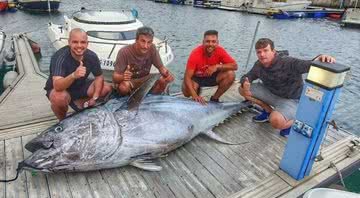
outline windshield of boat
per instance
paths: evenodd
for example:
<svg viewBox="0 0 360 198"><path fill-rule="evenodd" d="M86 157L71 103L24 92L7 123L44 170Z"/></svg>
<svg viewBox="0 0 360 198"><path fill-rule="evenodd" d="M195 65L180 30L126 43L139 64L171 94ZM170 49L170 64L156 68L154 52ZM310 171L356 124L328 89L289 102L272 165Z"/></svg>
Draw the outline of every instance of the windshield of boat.
<svg viewBox="0 0 360 198"><path fill-rule="evenodd" d="M134 40L136 37L136 30L133 30L129 31L119 32L101 31L89 31L87 32L88 36L89 36L101 39L110 40Z"/></svg>

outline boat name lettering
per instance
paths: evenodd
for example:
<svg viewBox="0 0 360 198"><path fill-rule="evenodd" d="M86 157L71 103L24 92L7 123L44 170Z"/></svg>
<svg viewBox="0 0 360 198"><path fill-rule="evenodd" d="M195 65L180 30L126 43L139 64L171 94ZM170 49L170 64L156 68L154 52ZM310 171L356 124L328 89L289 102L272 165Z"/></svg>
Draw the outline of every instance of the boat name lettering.
<svg viewBox="0 0 360 198"><path fill-rule="evenodd" d="M110 60L106 59L100 59L100 64L101 66L114 67L115 65L115 61Z"/></svg>

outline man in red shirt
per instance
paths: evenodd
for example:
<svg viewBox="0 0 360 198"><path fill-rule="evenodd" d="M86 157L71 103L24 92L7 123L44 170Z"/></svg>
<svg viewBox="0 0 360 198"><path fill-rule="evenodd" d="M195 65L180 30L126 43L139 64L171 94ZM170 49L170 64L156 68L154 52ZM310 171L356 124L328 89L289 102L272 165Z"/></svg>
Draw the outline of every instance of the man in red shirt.
<svg viewBox="0 0 360 198"><path fill-rule="evenodd" d="M200 89L202 87L214 86L218 85L218 88L215 93L211 96L210 101L219 102L219 98L230 88L235 79L235 72L237 69L237 64L235 60L226 52L224 48L219 45L218 34L217 30L209 30L204 33L203 44L195 48L191 53L188 60L185 73L182 87L182 91L185 97L192 97L192 99L202 104L206 104L204 98L199 95Z"/></svg>

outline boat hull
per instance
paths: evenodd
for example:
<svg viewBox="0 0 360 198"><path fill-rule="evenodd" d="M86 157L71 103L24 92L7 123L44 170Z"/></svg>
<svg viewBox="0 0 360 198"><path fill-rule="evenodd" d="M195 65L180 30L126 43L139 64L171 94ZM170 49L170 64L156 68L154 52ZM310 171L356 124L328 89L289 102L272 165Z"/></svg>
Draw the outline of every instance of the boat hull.
<svg viewBox="0 0 360 198"><path fill-rule="evenodd" d="M309 6L311 2L309 1L300 1L298 2L286 3L274 2L267 4L254 4L253 6L246 8L246 11L250 13L259 14L264 14L264 15L268 14L269 11L279 10L286 11L291 11L302 10Z"/></svg>
<svg viewBox="0 0 360 198"><path fill-rule="evenodd" d="M0 12L5 11L6 11L6 10L8 7L8 2L6 1L0 1Z"/></svg>
<svg viewBox="0 0 360 198"><path fill-rule="evenodd" d="M60 5L60 1L25 1L19 1L19 6L21 9L30 10L36 10L45 11L49 10L49 3L50 5L50 10L58 10Z"/></svg>

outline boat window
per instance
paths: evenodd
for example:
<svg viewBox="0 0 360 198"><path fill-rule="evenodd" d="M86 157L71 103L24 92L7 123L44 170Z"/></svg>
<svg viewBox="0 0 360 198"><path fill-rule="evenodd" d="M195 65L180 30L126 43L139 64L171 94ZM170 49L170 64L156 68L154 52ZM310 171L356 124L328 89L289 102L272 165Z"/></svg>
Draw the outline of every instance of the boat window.
<svg viewBox="0 0 360 198"><path fill-rule="evenodd" d="M87 32L88 36L89 36L102 39L109 40L131 40L135 39L136 35L136 31L132 31L118 32L114 32L96 31L89 31Z"/></svg>

